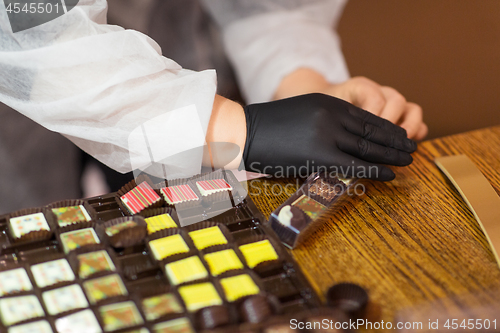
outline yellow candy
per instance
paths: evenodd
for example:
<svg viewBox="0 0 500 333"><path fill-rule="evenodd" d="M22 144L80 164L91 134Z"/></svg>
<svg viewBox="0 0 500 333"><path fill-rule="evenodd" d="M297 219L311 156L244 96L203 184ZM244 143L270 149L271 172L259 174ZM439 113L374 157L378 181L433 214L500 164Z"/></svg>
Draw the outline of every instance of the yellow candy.
<svg viewBox="0 0 500 333"><path fill-rule="evenodd" d="M182 283L199 279L209 276L199 257L195 256L191 257L170 263L165 266L167 275L170 281L173 285L177 285Z"/></svg>
<svg viewBox="0 0 500 333"><path fill-rule="evenodd" d="M234 250L230 249L225 250L207 254L204 257L205 261L208 263L210 271L213 276L217 276L227 271L234 269L241 269L244 267L234 251Z"/></svg>
<svg viewBox="0 0 500 333"><path fill-rule="evenodd" d="M172 218L168 213L166 213L161 215L150 217L145 219L146 224L147 222L148 234L151 234L157 231L169 228L176 228L177 226L175 222Z"/></svg>
<svg viewBox="0 0 500 333"><path fill-rule="evenodd" d="M259 294L260 290L251 277L247 274L239 275L223 279L222 278L220 282L224 290L225 295L227 300L230 302L234 301L242 297L252 295Z"/></svg>
<svg viewBox="0 0 500 333"><path fill-rule="evenodd" d="M206 281L206 283L184 286L178 289L180 294L183 299L186 306L189 311L195 311L202 308L215 305L222 305L222 300L216 290L212 283Z"/></svg>
<svg viewBox="0 0 500 333"><path fill-rule="evenodd" d="M183 239L181 235L177 234L174 235L150 241L149 244L154 255L157 260L161 260L169 256L180 253L184 253L190 251L188 246Z"/></svg>
<svg viewBox="0 0 500 333"><path fill-rule="evenodd" d="M269 241L270 240L264 240L262 241L256 242L243 245L239 247L240 251L242 252L249 267L252 268L265 261L269 261L278 259L278 256L275 250Z"/></svg>
<svg viewBox="0 0 500 333"><path fill-rule="evenodd" d="M196 247L200 250L202 250L210 246L216 245L227 244L227 241L225 237L218 226L202 229L190 232L189 235L192 239Z"/></svg>

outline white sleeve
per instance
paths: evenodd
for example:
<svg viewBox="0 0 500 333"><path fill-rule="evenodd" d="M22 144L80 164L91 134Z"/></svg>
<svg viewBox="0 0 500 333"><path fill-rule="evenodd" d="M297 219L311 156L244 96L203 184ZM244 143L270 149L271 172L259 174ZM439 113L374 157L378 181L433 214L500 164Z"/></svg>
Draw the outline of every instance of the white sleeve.
<svg viewBox="0 0 500 333"><path fill-rule="evenodd" d="M340 40L334 29L345 5L346 0L205 0L204 4L223 29L223 38L227 54L234 67L244 96L249 103L270 101L282 79L287 75L300 68L310 68L320 73L331 83L338 83L349 79L349 73L340 46Z"/></svg>
<svg viewBox="0 0 500 333"><path fill-rule="evenodd" d="M0 5L0 101L8 105L52 131L60 132L82 149L115 170L125 173L134 169L147 169L156 176L172 178L186 177L200 172L202 156L199 149L192 149L203 145L212 109L216 88L216 76L213 70L195 72L183 69L175 62L162 56L160 47L151 39L142 33L106 24L107 5L105 0L80 0L77 6L60 17L36 27L15 33L11 30L4 3Z"/></svg>

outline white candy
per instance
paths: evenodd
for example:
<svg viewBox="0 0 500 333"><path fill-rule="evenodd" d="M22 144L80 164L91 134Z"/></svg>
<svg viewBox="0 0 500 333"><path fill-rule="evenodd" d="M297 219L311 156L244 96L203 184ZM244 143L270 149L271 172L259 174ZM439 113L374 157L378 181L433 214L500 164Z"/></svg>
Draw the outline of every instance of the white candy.
<svg viewBox="0 0 500 333"><path fill-rule="evenodd" d="M291 211L291 206L289 205L285 205L280 211L278 217L279 222L284 225L286 226L290 226L291 224L291 220L293 216L293 214Z"/></svg>

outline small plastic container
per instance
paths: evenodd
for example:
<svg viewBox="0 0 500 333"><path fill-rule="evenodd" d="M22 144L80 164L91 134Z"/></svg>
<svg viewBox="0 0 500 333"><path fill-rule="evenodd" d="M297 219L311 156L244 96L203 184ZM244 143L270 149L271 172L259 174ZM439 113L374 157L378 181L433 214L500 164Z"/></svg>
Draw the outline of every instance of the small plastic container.
<svg viewBox="0 0 500 333"><path fill-rule="evenodd" d="M316 172L309 176L303 185L286 201L271 214L268 224L278 236L284 245L290 248L294 248L313 233L325 220L321 218L327 212L331 213L341 207L345 199L353 195L353 188L358 179L346 179L330 175L324 172Z"/></svg>

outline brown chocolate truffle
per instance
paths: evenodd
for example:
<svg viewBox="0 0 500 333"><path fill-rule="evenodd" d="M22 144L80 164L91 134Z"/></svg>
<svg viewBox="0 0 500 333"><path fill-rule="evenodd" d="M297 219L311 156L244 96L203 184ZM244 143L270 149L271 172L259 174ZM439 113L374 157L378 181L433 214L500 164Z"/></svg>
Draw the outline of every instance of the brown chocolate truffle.
<svg viewBox="0 0 500 333"><path fill-rule="evenodd" d="M310 219L308 215L303 211L299 208L294 206L291 206L290 210L293 215L290 222L291 226L300 231L301 230L308 224Z"/></svg>
<svg viewBox="0 0 500 333"><path fill-rule="evenodd" d="M202 309L197 312L197 320L199 324L202 329L213 329L218 327L223 326L228 324L230 320L229 312L227 307L222 305L215 305L217 306L212 306Z"/></svg>
<svg viewBox="0 0 500 333"><path fill-rule="evenodd" d="M268 302L266 297L262 295L256 295L248 298L241 303L239 311L244 321L252 323L258 323L262 322L268 318L272 313L270 305Z"/></svg>
<svg viewBox="0 0 500 333"><path fill-rule="evenodd" d="M296 330L291 328L289 324L288 323L285 323L281 324L277 324L270 326L266 327L263 332L266 333L293 333L298 331Z"/></svg>
<svg viewBox="0 0 500 333"><path fill-rule="evenodd" d="M329 288L327 295L327 302L330 307L342 310L352 318L358 318L362 317L368 302L369 297L365 289L353 283L339 283Z"/></svg>

